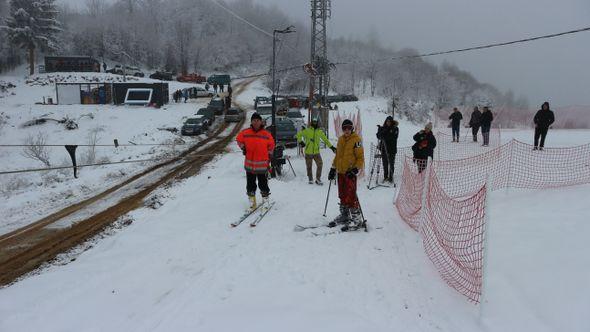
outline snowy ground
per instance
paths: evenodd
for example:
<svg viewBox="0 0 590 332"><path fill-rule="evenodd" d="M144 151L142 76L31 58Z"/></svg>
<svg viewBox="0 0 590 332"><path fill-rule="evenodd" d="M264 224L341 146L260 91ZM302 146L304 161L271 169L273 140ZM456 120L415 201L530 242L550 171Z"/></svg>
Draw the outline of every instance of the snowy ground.
<svg viewBox="0 0 590 332"><path fill-rule="evenodd" d="M159 109L154 108L106 105L36 105L45 97L55 98L55 88L54 84L40 85L25 84L25 79L20 77L2 76L2 80L12 82L18 87L8 90L12 93L0 99L0 112L7 123L0 125L0 144L24 144L29 136L35 137L40 134L46 137L46 144L88 144L92 142L91 136L96 132L97 144L112 144L115 138L122 144L173 144L161 146L146 146L96 147L96 158L89 158L90 147L81 147L77 149L78 164L96 163L159 158L165 158L178 153L205 136L188 137L157 129L169 127L179 128L185 119L207 104L208 98L191 99L186 103L171 103ZM155 162L83 168L79 170L79 178L75 180L71 169L57 171L4 175L0 175L0 213L3 217L0 223L0 234L8 232L49 214L54 211L95 194L97 190L105 189L139 172ZM1 171L47 167L41 162L24 157L22 147L0 147ZM61 119L66 116L76 120L79 126L77 130L66 130L63 125L52 122L30 127L22 128L23 123L44 115L51 118ZM69 156L63 146L47 148L51 166L72 166ZM66 80L71 82L97 78L102 80L121 79L121 76L101 73L61 74ZM196 85L169 81L169 91ZM39 82L48 82L54 75L36 75ZM148 78L141 81L153 81Z"/></svg>
<svg viewBox="0 0 590 332"><path fill-rule="evenodd" d="M136 222L112 235L92 244L92 248L72 255L76 259L67 265L53 266L0 291L0 331L236 331L485 331L589 331L590 325L583 315L590 310L590 291L586 284L590 277L590 255L585 247L585 236L590 230L585 209L590 185L547 191L500 191L492 194L491 209L489 265L487 272L487 303L482 307L471 304L444 283L423 252L419 236L401 221L393 205L395 188L381 188L369 191L363 181L358 188L362 206L371 228L370 233L349 233L319 237L292 229L297 224L316 224L334 217L337 210L337 191L332 187L327 219L321 217L328 187L306 184L304 160L289 149L297 177L290 176L269 182L276 206L254 230L245 224L233 229L228 225L239 217L247 206L243 157L234 145L231 152L221 156L199 175L162 191L164 205L156 210L144 208L132 212L129 217ZM362 109L365 146L375 139L375 125L383 122L384 100L371 99L355 103L340 103L340 111L354 111L357 105ZM575 140L590 141L589 132L551 131L548 146ZM420 128L402 121L400 128L400 146L410 144L413 133ZM263 87L253 86L237 100L248 104ZM333 153L326 149L323 153L326 175ZM509 135L527 137L532 131L521 131Z"/></svg>

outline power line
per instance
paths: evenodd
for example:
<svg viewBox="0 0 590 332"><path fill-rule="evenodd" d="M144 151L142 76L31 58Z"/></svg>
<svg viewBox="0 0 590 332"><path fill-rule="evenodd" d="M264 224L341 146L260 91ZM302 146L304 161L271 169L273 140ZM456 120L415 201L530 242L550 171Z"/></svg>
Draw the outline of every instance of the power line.
<svg viewBox="0 0 590 332"><path fill-rule="evenodd" d="M212 2L233 16L239 20L253 28L258 31L272 38L273 34L268 32L254 24L243 18L230 9L226 7L218 1L216 0L211 0Z"/></svg>
<svg viewBox="0 0 590 332"><path fill-rule="evenodd" d="M512 41L495 43L484 45L465 48L427 53L414 55L402 56L377 60L373 62L396 61L406 59L427 57L447 54L464 52L491 48L510 45L534 41L543 39L547 39L572 34L583 32L590 31L590 27L583 28L557 33L533 37L516 40ZM340 62L334 64L341 64L364 63L362 62L356 62Z"/></svg>
<svg viewBox="0 0 590 332"><path fill-rule="evenodd" d="M556 37L590 31L590 27L587 27L563 32L527 38L505 42L501 42L478 46L444 51L440 51L414 55L392 57L370 61L353 61L339 62L333 63L337 65L362 64L366 64L378 62L395 61L407 59L420 58L440 55L478 50L504 46L535 41L543 39L555 38ZM302 68L303 64L285 68L276 71L279 72L293 70L298 68ZM244 78L260 77L268 75L270 73L261 73L243 77Z"/></svg>

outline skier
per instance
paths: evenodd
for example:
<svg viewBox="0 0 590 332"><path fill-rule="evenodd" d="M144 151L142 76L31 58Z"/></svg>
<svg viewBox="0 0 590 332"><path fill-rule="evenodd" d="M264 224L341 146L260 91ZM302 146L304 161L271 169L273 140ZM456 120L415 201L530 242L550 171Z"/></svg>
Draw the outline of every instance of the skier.
<svg viewBox="0 0 590 332"><path fill-rule="evenodd" d="M448 117L451 121L452 132L453 138L453 142L459 142L460 126L460 122L463 118L462 115L456 107L454 107L452 114Z"/></svg>
<svg viewBox="0 0 590 332"><path fill-rule="evenodd" d="M354 132L353 123L348 118L342 122L342 128L343 134L339 137L336 150L336 154L328 177L330 181L335 179L337 173L338 190L340 201L340 213L328 226L333 227L339 224L345 224L342 230L357 229L363 225L364 221L361 213L360 206L356 190L357 186L357 176L360 169L364 167L364 152L362 144L361 137Z"/></svg>
<svg viewBox="0 0 590 332"><path fill-rule="evenodd" d="M482 115L477 106L475 106L473 111L469 122L469 126L472 128L473 142L477 142L477 135L479 130L480 124L481 115Z"/></svg>
<svg viewBox="0 0 590 332"><path fill-rule="evenodd" d="M427 162L428 157L433 158L434 150L437 144L436 139L432 132L432 123L429 122L425 127L425 128L414 135L413 138L416 143L412 146L414 163L417 163L419 174L426 168Z"/></svg>
<svg viewBox="0 0 590 332"><path fill-rule="evenodd" d="M483 142L482 146L486 147L489 146L489 134L491 126L491 124L493 120L493 115L492 113L486 105L483 110L480 120L481 129L483 138Z"/></svg>
<svg viewBox="0 0 590 332"><path fill-rule="evenodd" d="M545 139L548 132L549 127L555 120L554 116L554 112L550 110L549 103L543 103L541 108L534 117L535 130L534 137L534 146L533 150L543 150L544 146ZM540 145L539 144L539 138L541 138Z"/></svg>
<svg viewBox="0 0 590 332"><path fill-rule="evenodd" d="M244 165L246 172L247 183L246 190L250 205L250 209L256 209L257 205L256 200L257 181L262 197L262 204L266 203L270 194L267 175L269 164L269 155L273 152L275 145L272 135L264 128L261 117L258 113L254 113L251 117L251 126L241 131L237 136L236 140L245 157L245 161Z"/></svg>
<svg viewBox="0 0 590 332"><path fill-rule="evenodd" d="M398 122L394 120L392 116L388 116L384 122L383 126L378 126L378 130L376 135L380 142L379 146L381 154L384 172L384 181L393 182L393 178L397 148L397 140L399 135Z"/></svg>
<svg viewBox="0 0 590 332"><path fill-rule="evenodd" d="M299 144L304 150L307 173L309 184L313 184L312 165L314 160L316 164L316 177L315 184L322 185L321 177L323 162L320 152L320 141L323 141L335 154L336 150L330 142L321 128L318 128L318 121L315 117L310 123L310 127L300 131L297 133L296 137Z"/></svg>

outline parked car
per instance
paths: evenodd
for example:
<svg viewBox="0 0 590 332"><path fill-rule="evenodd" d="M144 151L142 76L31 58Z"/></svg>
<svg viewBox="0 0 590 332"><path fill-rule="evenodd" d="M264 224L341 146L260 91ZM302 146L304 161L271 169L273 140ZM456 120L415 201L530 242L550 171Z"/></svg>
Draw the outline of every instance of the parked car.
<svg viewBox="0 0 590 332"><path fill-rule="evenodd" d="M243 110L236 108L229 108L226 113L224 119L225 122L238 122L242 121L245 117L245 113Z"/></svg>
<svg viewBox="0 0 590 332"><path fill-rule="evenodd" d="M207 130L208 126L208 120L203 116L198 115L193 117L186 120L183 125L181 129L181 135L199 135L203 133Z"/></svg>
<svg viewBox="0 0 590 332"><path fill-rule="evenodd" d="M186 82L203 83L207 81L206 77L196 73L190 73L192 74L181 75L177 76L177 81L182 82Z"/></svg>
<svg viewBox="0 0 590 332"><path fill-rule="evenodd" d="M216 74L208 77L207 80L208 83L211 84L217 83L218 85L222 84L227 86L227 85L231 84L231 80L230 75L224 74Z"/></svg>
<svg viewBox="0 0 590 332"><path fill-rule="evenodd" d="M214 111L216 116L217 115L222 115L225 109L225 103L223 99L221 98L212 98L207 107L209 109L215 110Z"/></svg>
<svg viewBox="0 0 590 332"><path fill-rule="evenodd" d="M266 120L272 117L272 105L270 104L259 104L257 109L256 111L261 117L261 118L269 124L271 122Z"/></svg>
<svg viewBox="0 0 590 332"><path fill-rule="evenodd" d="M156 71L156 72L150 75L149 78L159 80L173 81L173 74L169 72L161 71Z"/></svg>
<svg viewBox="0 0 590 332"><path fill-rule="evenodd" d="M304 128L305 128L304 116L301 113L299 109L290 109L285 116L293 122L295 126L298 131Z"/></svg>
<svg viewBox="0 0 590 332"><path fill-rule="evenodd" d="M275 99L275 109L277 113L278 114L282 116L286 114L289 108L289 103L287 99L282 97L278 97L276 98Z"/></svg>
<svg viewBox="0 0 590 332"><path fill-rule="evenodd" d="M294 123L290 119L283 117L278 117L275 119L276 123L276 134L275 141L282 143L287 147L293 147L297 146L297 142L296 135L298 131L297 130ZM271 124L268 129L272 134L273 127Z"/></svg>
<svg viewBox="0 0 590 332"><path fill-rule="evenodd" d="M206 108L202 108L197 111L196 115L200 115L206 117L208 120L209 121L209 125L213 123L215 120L215 113L213 109Z"/></svg>
<svg viewBox="0 0 590 332"><path fill-rule="evenodd" d="M143 72L137 67L128 66L116 65L114 67L106 71L108 73L116 74L121 75L126 74L124 75L129 75L137 77L143 77L145 76Z"/></svg>
<svg viewBox="0 0 590 332"><path fill-rule="evenodd" d="M270 104L271 102L271 98L266 96L256 96L254 100L254 107L256 111L258 106L260 104Z"/></svg>
<svg viewBox="0 0 590 332"><path fill-rule="evenodd" d="M189 89L190 96L191 98L208 97L213 97L213 93L201 87L194 87Z"/></svg>

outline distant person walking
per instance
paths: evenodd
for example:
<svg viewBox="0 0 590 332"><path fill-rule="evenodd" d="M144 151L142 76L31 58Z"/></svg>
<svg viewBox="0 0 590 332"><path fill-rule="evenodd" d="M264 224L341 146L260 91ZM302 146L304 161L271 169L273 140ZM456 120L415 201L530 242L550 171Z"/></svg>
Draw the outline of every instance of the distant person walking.
<svg viewBox="0 0 590 332"><path fill-rule="evenodd" d="M106 62L103 62L102 66L103 64L103 71L106 72L107 68Z"/></svg>
<svg viewBox="0 0 590 332"><path fill-rule="evenodd" d="M550 107L548 102L543 103L541 108L534 117L535 130L534 137L534 146L533 150L543 150L546 136L549 128L555 121L554 112L550 110ZM539 137L540 139L540 145L539 142Z"/></svg>
<svg viewBox="0 0 590 332"><path fill-rule="evenodd" d="M413 155L413 161L417 164L419 173L420 173L426 168L428 157L433 158L434 150L437 144L436 139L432 132L432 123L428 122L425 127L425 128L417 133L413 137L415 143L412 147Z"/></svg>
<svg viewBox="0 0 590 332"><path fill-rule="evenodd" d="M452 114L448 117L451 121L452 132L453 138L453 142L459 142L460 130L460 123L463 118L462 115L456 107L454 107Z"/></svg>
<svg viewBox="0 0 590 332"><path fill-rule="evenodd" d="M233 91L233 90L230 84L228 84L228 88L227 89L229 97L232 97Z"/></svg>
<svg viewBox="0 0 590 332"><path fill-rule="evenodd" d="M473 142L477 142L477 135L480 127L481 115L482 115L477 106L473 109L469 123L470 128L471 126L473 138Z"/></svg>
<svg viewBox="0 0 590 332"><path fill-rule="evenodd" d="M218 92L218 85L215 81L213 84L214 93L217 94Z"/></svg>
<svg viewBox="0 0 590 332"><path fill-rule="evenodd" d="M481 129L483 138L483 142L482 146L486 147L489 146L489 136L492 120L493 122L493 115L489 108L487 106L483 108L483 112L481 116L480 121Z"/></svg>
<svg viewBox="0 0 590 332"><path fill-rule="evenodd" d="M224 84L220 84L220 92L223 93L224 91Z"/></svg>

